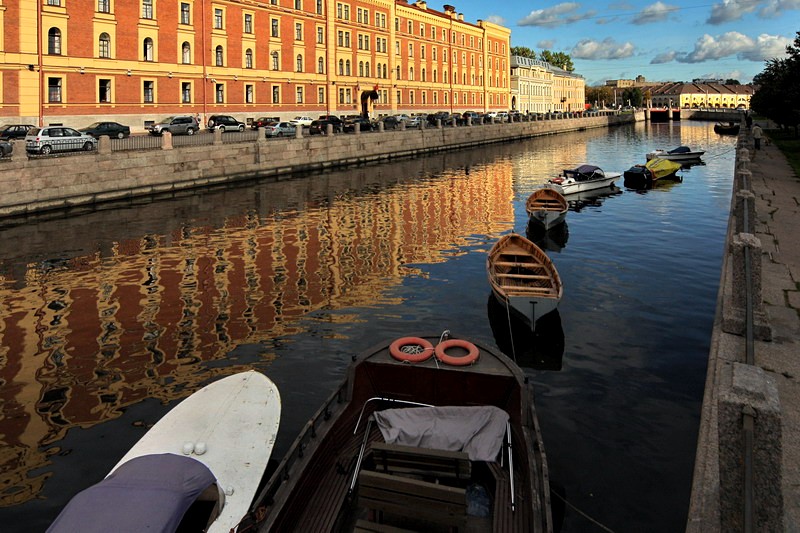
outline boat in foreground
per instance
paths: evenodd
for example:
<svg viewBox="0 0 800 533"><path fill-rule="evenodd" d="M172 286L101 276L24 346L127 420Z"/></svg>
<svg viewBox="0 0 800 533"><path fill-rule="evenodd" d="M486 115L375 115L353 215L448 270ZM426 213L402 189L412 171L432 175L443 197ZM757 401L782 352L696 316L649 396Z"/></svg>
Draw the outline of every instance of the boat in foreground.
<svg viewBox="0 0 800 533"><path fill-rule="evenodd" d="M456 527L460 531L548 532L553 531L547 464L535 409L532 387L518 366L497 349L473 340L444 333L426 334L382 342L353 358L345 380L308 422L255 501L253 511L238 529L255 528L263 532L306 531L318 532L415 530L432 531Z"/></svg>
<svg viewBox="0 0 800 533"><path fill-rule="evenodd" d="M492 290L500 301L508 308L512 309L528 322L533 330L538 318L556 309L563 294L563 287L555 266L545 252L525 237L513 233L502 236L494 245L487 256L487 273Z"/></svg>
<svg viewBox="0 0 800 533"><path fill-rule="evenodd" d="M659 158L654 158L649 160L643 165L635 165L624 172L624 186L634 188L651 186L655 182L660 179L666 179L675 177L678 170L682 168L681 164L677 162Z"/></svg>
<svg viewBox="0 0 800 533"><path fill-rule="evenodd" d="M612 186L617 179L622 175L618 172L606 172L594 165L583 164L571 169L567 169L563 170L562 175L555 178L550 179L549 183L556 185L558 190L564 195L588 191Z"/></svg>
<svg viewBox="0 0 800 533"><path fill-rule="evenodd" d="M668 151L660 149L654 150L646 154L647 161L656 158L667 159L673 161L682 162L699 160L706 151L693 151L687 146L680 146Z"/></svg>
<svg viewBox="0 0 800 533"><path fill-rule="evenodd" d="M560 224L564 221L568 210L568 205L567 201L561 193L549 186L544 186L534 190L528 198L526 202L526 210L529 215L529 221L537 224L547 230Z"/></svg>
<svg viewBox="0 0 800 533"><path fill-rule="evenodd" d="M280 397L277 387L262 373L246 371L219 380L197 391L174 407L137 442L102 481L76 495L53 522L48 532L91 532L192 531L227 532L234 528L248 511L266 468L280 423Z"/></svg>
<svg viewBox="0 0 800 533"><path fill-rule="evenodd" d="M723 135L738 135L740 130L740 123L736 122L728 122L726 123L716 123L714 127L715 133Z"/></svg>

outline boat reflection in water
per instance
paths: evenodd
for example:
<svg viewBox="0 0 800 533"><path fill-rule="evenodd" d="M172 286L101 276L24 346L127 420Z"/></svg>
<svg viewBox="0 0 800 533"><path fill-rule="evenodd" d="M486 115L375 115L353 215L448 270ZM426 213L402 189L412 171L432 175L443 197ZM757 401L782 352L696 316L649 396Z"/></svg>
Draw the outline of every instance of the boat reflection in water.
<svg viewBox="0 0 800 533"><path fill-rule="evenodd" d="M615 185L601 189L571 194L567 197L570 211L578 212L587 207L600 207L606 199L620 194L624 191Z"/></svg>
<svg viewBox="0 0 800 533"><path fill-rule="evenodd" d="M546 231L541 225L534 222L529 222L526 228L526 237L540 248L547 251L559 252L565 247L569 237L569 231L567 221L564 222Z"/></svg>
<svg viewBox="0 0 800 533"><path fill-rule="evenodd" d="M507 312L506 308L496 297L494 293L490 293L487 305L487 311L491 329L497 346L521 367L543 370L560 371L562 367L563 356L565 348L565 341L561 318L558 309L543 316L537 320L535 331L523 320Z"/></svg>

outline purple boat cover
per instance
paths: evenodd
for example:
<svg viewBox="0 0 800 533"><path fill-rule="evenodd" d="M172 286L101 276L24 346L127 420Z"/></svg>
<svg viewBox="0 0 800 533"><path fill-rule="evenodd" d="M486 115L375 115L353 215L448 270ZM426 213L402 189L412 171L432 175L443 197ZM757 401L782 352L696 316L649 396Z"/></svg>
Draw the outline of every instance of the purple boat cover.
<svg viewBox="0 0 800 533"><path fill-rule="evenodd" d="M509 416L505 411L493 406L450 406L446 407L427 407L384 410L373 414L386 443L441 450L466 452L471 460L492 462L496 460L501 448Z"/></svg>
<svg viewBox="0 0 800 533"><path fill-rule="evenodd" d="M62 511L47 531L71 533L79 531L83 533L128 532L175 532L184 514L200 493L216 481L214 476L204 464L192 458L171 454L158 454L138 457L124 463L105 479L77 494Z"/></svg>

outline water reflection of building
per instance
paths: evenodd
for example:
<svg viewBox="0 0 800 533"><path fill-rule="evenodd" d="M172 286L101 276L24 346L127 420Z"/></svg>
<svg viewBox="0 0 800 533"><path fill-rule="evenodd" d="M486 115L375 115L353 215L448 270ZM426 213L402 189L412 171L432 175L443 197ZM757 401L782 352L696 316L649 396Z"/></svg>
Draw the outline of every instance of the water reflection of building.
<svg viewBox="0 0 800 533"><path fill-rule="evenodd" d="M301 330L301 318L312 312L364 305L389 305L402 303L389 292L419 264L443 262L472 235L499 233L513 217L512 170L507 159L495 163L472 165L469 174L450 172L394 187L391 178L380 186L358 192L350 185L329 188L321 195L295 195L289 206L271 210L271 193L280 194L281 186L270 186L236 208L224 220L171 227L160 233L148 232L145 224L131 236L68 257L10 267L19 277L0 278L0 400L2 404L0 463L4 479L0 505L13 505L36 496L49 473L29 474L47 464L49 455L71 427L87 427L119 416L123 409L148 397L167 402L187 395L212 376L242 370L241 364L211 369L201 363L223 359L238 345L263 343ZM370 169L349 172L356 180ZM299 188L296 180L282 188ZM92 244L97 240L89 233L85 237ZM309 178L309 188L320 186Z"/></svg>

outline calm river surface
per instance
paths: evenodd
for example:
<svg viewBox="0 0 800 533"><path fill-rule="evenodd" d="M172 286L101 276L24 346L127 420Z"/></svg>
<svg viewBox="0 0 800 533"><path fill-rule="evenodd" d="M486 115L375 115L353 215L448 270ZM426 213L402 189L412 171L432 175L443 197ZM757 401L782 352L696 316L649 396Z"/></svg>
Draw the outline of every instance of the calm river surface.
<svg viewBox="0 0 800 533"><path fill-rule="evenodd" d="M567 134L268 184L256 183L84 213L0 229L0 522L7 531L43 531L74 494L101 479L141 434L179 400L214 378L251 368L264 372L280 387L283 403L281 431L272 457L281 457L305 422L341 380L352 355L379 341L417 332L448 329L499 345L532 377L552 478L568 502L562 532L602 531L584 515L614 531L677 532L685 528L706 366L731 193L735 138L715 135L711 123L685 121L673 124L645 124ZM512 325L513 345L507 320L492 298L485 271L485 255L498 236L511 231L526 232L525 200L534 188L567 167L586 162L617 172L645 160L647 150L685 145L706 150L704 164L682 171L683 181L664 183L649 191L620 190L615 194L573 202L565 231L542 238L566 286L559 313L540 325L536 339Z"/></svg>

